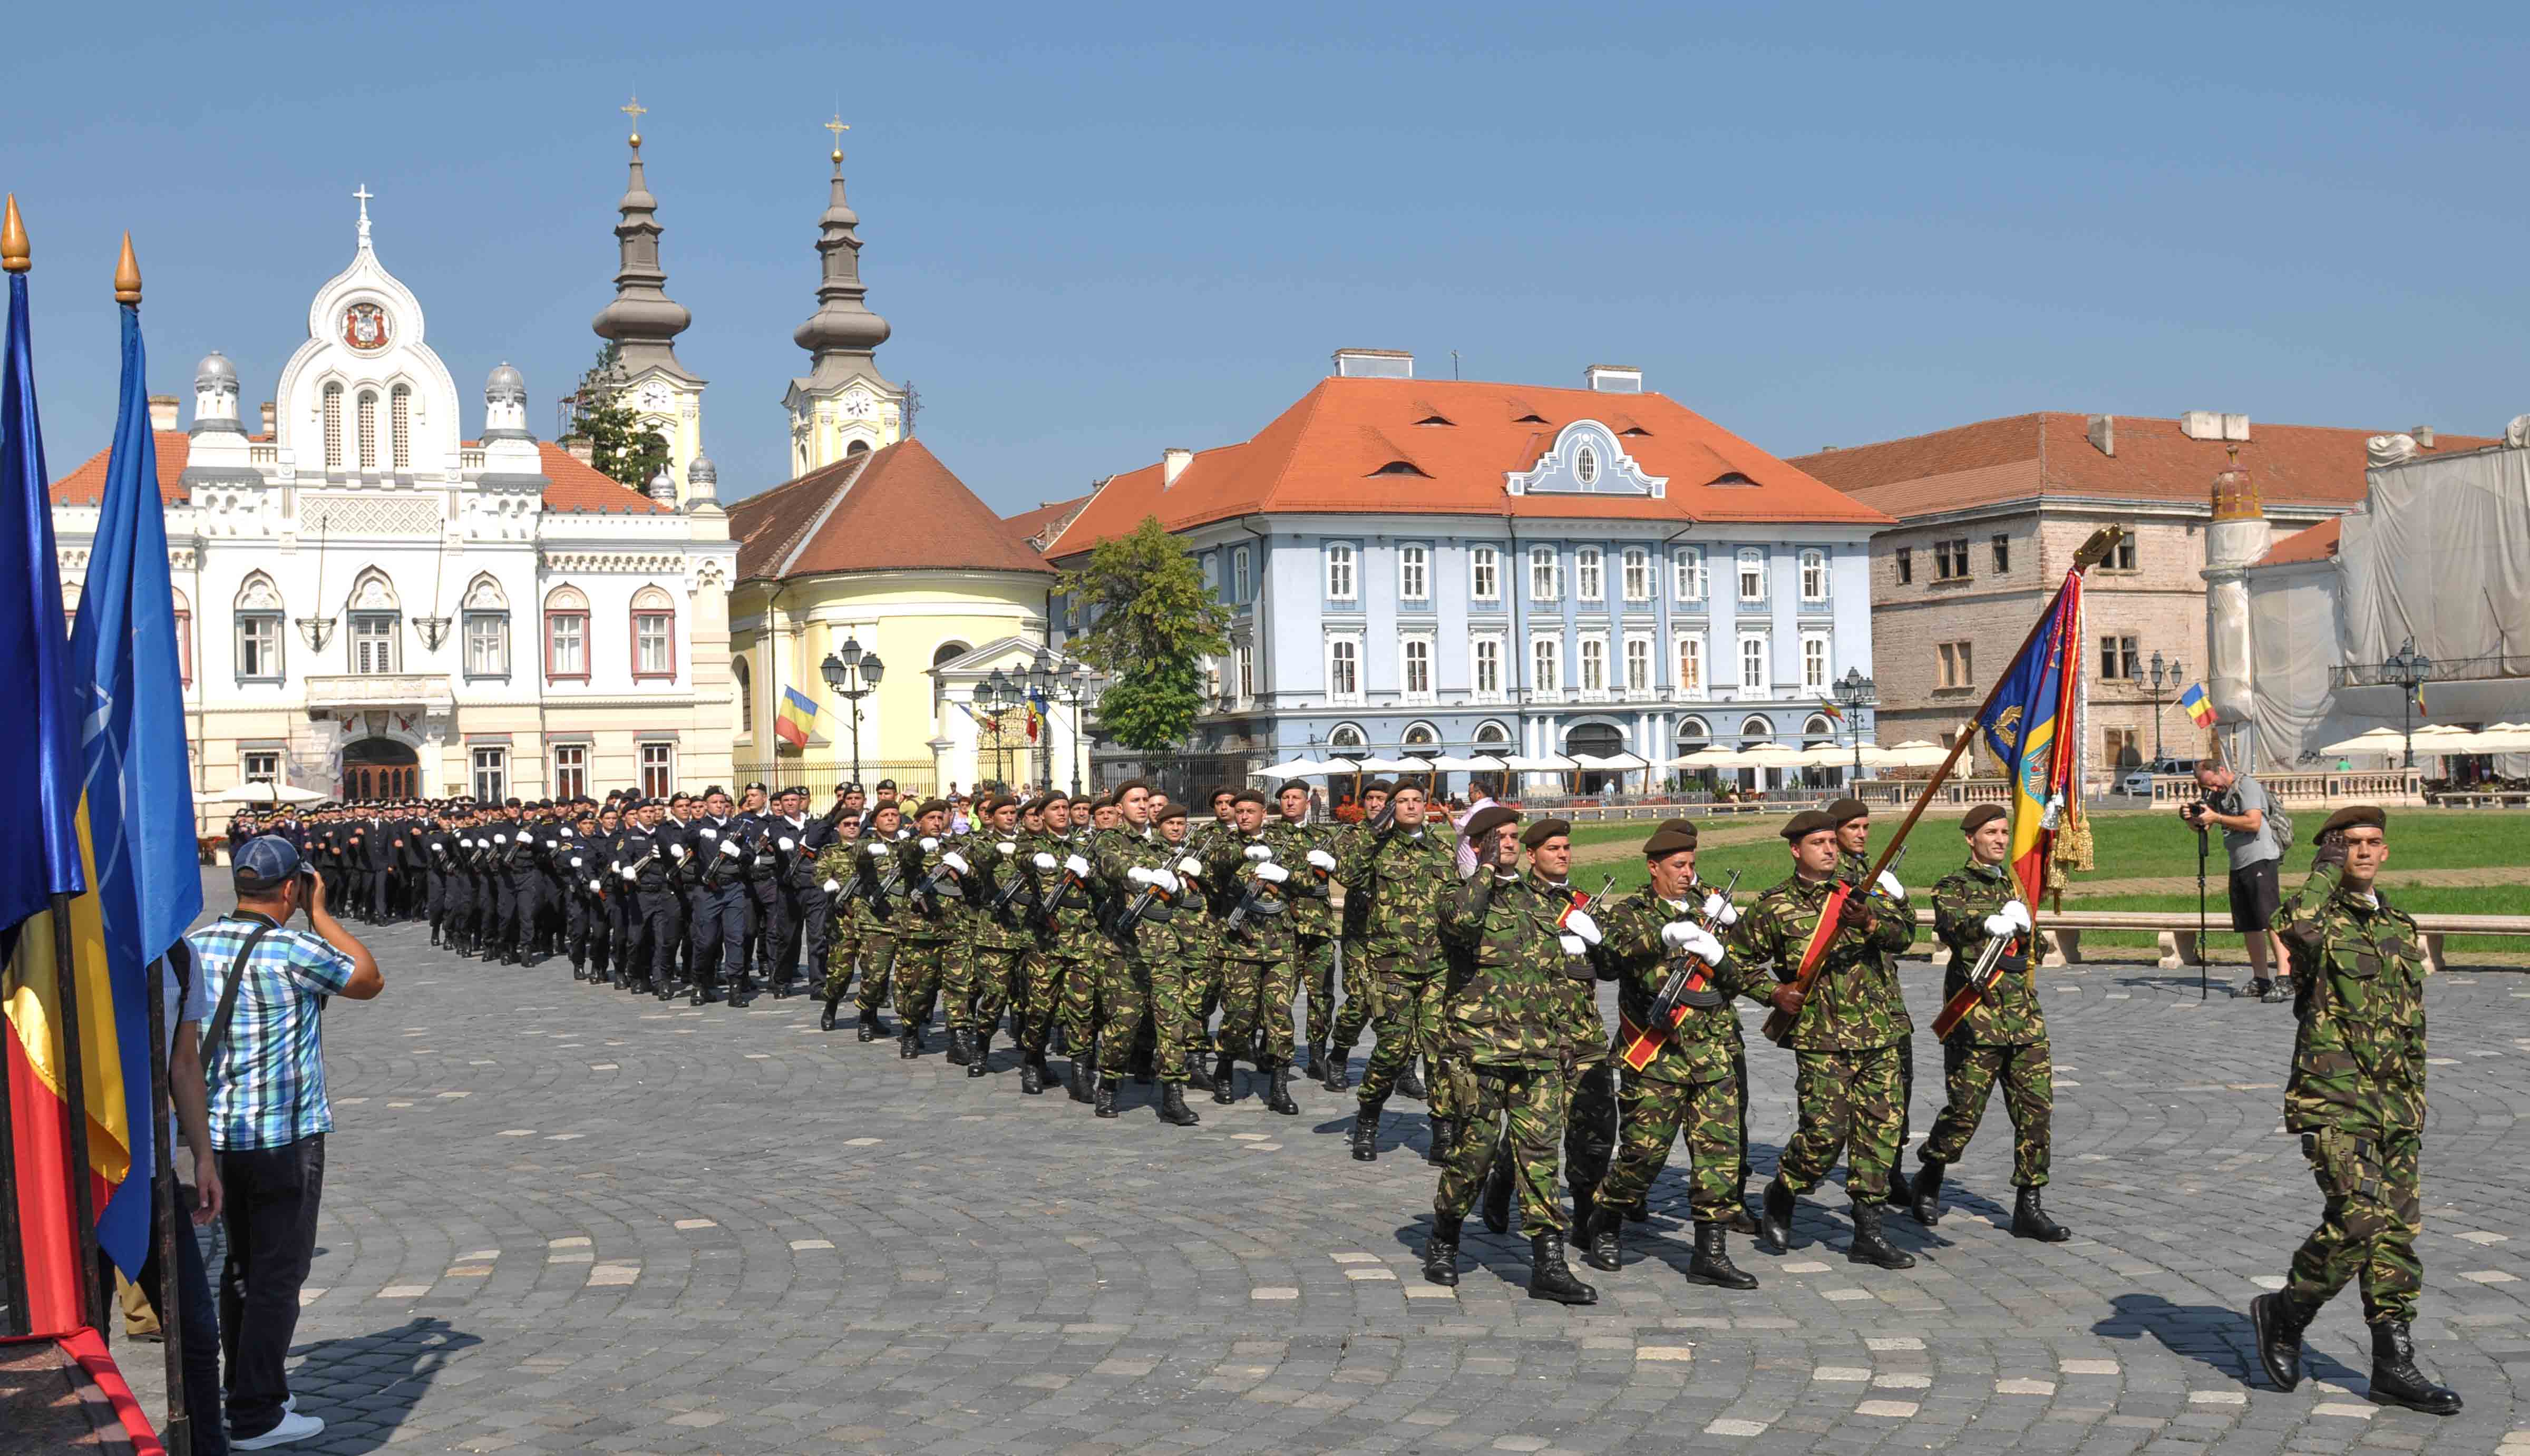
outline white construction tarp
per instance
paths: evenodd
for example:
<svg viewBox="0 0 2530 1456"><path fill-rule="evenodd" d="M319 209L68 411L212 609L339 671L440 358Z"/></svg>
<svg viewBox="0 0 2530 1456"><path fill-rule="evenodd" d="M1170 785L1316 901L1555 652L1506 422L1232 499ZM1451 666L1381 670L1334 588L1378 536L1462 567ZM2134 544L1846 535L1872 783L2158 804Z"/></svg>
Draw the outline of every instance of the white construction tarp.
<svg viewBox="0 0 2530 1456"><path fill-rule="evenodd" d="M2502 657L2519 659L2508 672L2500 668L2468 676L2530 676L2530 450L2497 447L2442 458L2412 459L2370 469L2367 510L2344 518L2338 564L2343 577L2345 662L2384 663L2412 636L2416 650L2442 662Z"/></svg>

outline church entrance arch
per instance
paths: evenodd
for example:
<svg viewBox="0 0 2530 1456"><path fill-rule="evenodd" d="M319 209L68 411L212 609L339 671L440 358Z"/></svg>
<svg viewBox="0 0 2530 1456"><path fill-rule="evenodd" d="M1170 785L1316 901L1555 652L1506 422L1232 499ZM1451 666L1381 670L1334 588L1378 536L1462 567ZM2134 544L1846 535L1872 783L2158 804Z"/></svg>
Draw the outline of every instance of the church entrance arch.
<svg viewBox="0 0 2530 1456"><path fill-rule="evenodd" d="M1626 752L1624 735L1617 726L1601 723L1584 723L1571 728L1566 734L1564 752L1568 756L1613 757ZM1622 775L1611 772L1584 770L1578 774L1579 793L1586 795L1618 791L1622 788Z"/></svg>
<svg viewBox="0 0 2530 1456"><path fill-rule="evenodd" d="M379 736L357 740L344 746L339 796L347 801L418 798L418 758L413 747L392 738Z"/></svg>

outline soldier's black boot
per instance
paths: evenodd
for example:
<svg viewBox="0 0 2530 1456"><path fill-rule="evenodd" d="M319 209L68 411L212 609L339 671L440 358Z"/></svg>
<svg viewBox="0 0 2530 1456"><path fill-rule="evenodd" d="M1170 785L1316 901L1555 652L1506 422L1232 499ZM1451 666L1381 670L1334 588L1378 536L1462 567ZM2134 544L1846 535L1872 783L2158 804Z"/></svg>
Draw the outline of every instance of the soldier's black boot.
<svg viewBox="0 0 2530 1456"><path fill-rule="evenodd" d="M1532 1236L1532 1269L1528 1289L1529 1297L1572 1305L1588 1305L1597 1303L1597 1293L1594 1287L1575 1278L1566 1265L1564 1239L1560 1233L1540 1232Z"/></svg>
<svg viewBox="0 0 2530 1456"><path fill-rule="evenodd" d="M1162 1094L1158 1114L1163 1121L1179 1126L1193 1126L1199 1124L1199 1116L1185 1104L1183 1083L1169 1082L1162 1084Z"/></svg>
<svg viewBox="0 0 2530 1456"><path fill-rule="evenodd" d="M1758 1282L1753 1275L1737 1267L1731 1260L1727 1251L1727 1229L1724 1223L1716 1221L1698 1221L1695 1226L1695 1247L1687 1272L1690 1281L1737 1290L1754 1289Z"/></svg>
<svg viewBox="0 0 2530 1456"><path fill-rule="evenodd" d="M1116 1093L1117 1073L1102 1073L1097 1080L1094 1093L1094 1114L1101 1118L1114 1118L1119 1116L1116 1105Z"/></svg>
<svg viewBox="0 0 2530 1456"><path fill-rule="evenodd" d="M1572 1200L1572 1217L1569 1225L1577 1234L1589 1227L1596 1209L1596 1184L1575 1179L1571 1184Z"/></svg>
<svg viewBox="0 0 2530 1456"><path fill-rule="evenodd" d="M1045 1089L1045 1068L1040 1053L1028 1052L1023 1055L1020 1067L1020 1089L1024 1095L1041 1095Z"/></svg>
<svg viewBox="0 0 2530 1456"><path fill-rule="evenodd" d="M921 1024L909 1018L903 1026L899 1039L901 1059L917 1059L925 1050Z"/></svg>
<svg viewBox="0 0 2530 1456"><path fill-rule="evenodd" d="M1213 1074L1213 1101L1219 1105L1232 1105L1236 1096L1236 1078L1234 1057L1225 1052L1218 1055Z"/></svg>
<svg viewBox="0 0 2530 1456"><path fill-rule="evenodd" d="M968 1055L966 1062L966 1075L970 1078L979 1078L987 1074L991 1032L969 1033Z"/></svg>
<svg viewBox="0 0 2530 1456"><path fill-rule="evenodd" d="M1436 1116L1429 1119L1429 1130L1426 1161L1434 1166L1448 1163L1458 1134L1459 1124L1457 1119Z"/></svg>
<svg viewBox="0 0 2530 1456"><path fill-rule="evenodd" d="M1067 1091L1072 1100L1077 1103L1087 1104L1093 1101L1091 1086L1094 1074L1086 1064L1085 1055L1075 1052L1072 1056L1066 1082Z"/></svg>
<svg viewBox="0 0 2530 1456"><path fill-rule="evenodd" d="M1796 1207L1796 1196L1779 1174L1765 1189L1760 1219L1760 1237L1776 1254L1790 1253L1791 1226Z"/></svg>
<svg viewBox="0 0 2530 1456"><path fill-rule="evenodd" d="M1381 1115L1384 1107L1384 1100L1377 1103L1363 1103L1358 1105L1349 1139L1351 1156L1356 1160L1367 1162L1376 1161L1378 1155L1377 1142Z"/></svg>
<svg viewBox="0 0 2530 1456"><path fill-rule="evenodd" d="M837 1011L842 998L838 996L824 998L819 1022L820 1031L833 1031L837 1021Z"/></svg>
<svg viewBox="0 0 2530 1456"><path fill-rule="evenodd" d="M2063 1242L2071 1237L2070 1232L2049 1216L2043 1207L2040 1189L2035 1186L2023 1186L2018 1189L2011 1228L2015 1237L2047 1242Z"/></svg>
<svg viewBox="0 0 2530 1456"><path fill-rule="evenodd" d="M967 1033L962 1028L952 1027L950 1031L945 1057L949 1063L963 1066L969 1063L970 1055L967 1043Z"/></svg>
<svg viewBox="0 0 2530 1456"><path fill-rule="evenodd" d="M1348 1073L1351 1047L1329 1047L1323 1085L1329 1092L1340 1093L1349 1090L1353 1085Z"/></svg>
<svg viewBox="0 0 2530 1456"><path fill-rule="evenodd" d="M1882 1233L1882 1202L1858 1197L1851 1202L1853 1232L1847 1253L1849 1263L1867 1263L1888 1269L1902 1269L1915 1266L1914 1258L1889 1244Z"/></svg>
<svg viewBox="0 0 2530 1456"><path fill-rule="evenodd" d="M2262 1366L2277 1389L2288 1392L2296 1388L2302 1377L2302 1334L2320 1308L2304 1304L2285 1291L2258 1296L2252 1303L2250 1313Z"/></svg>
<svg viewBox="0 0 2530 1456"><path fill-rule="evenodd" d="M1940 1191L1947 1164L1939 1160L1923 1158L1917 1173L1908 1185L1899 1185L1893 1172L1893 1187L1903 1186L1908 1187L1911 1216L1926 1227L1937 1225L1941 1212ZM2018 1228L2018 1219L2015 1215L2015 1233Z"/></svg>
<svg viewBox="0 0 2530 1456"><path fill-rule="evenodd" d="M1427 1087L1416 1071L1416 1058L1409 1057L1404 1068L1398 1078L1395 1089L1398 1095L1416 1101L1426 1101L1428 1097Z"/></svg>
<svg viewBox="0 0 2530 1456"><path fill-rule="evenodd" d="M1274 1112L1285 1115L1297 1115L1299 1108L1291 1092L1292 1069L1288 1061L1276 1063L1268 1074L1268 1085L1265 1105Z"/></svg>
<svg viewBox="0 0 2530 1456"><path fill-rule="evenodd" d="M1619 1271L1622 1267L1621 1234L1622 1216L1614 1209L1596 1208L1590 1220L1575 1224L1581 1243L1581 1257L1591 1267L1607 1271Z"/></svg>
<svg viewBox="0 0 2530 1456"><path fill-rule="evenodd" d="M2455 1390L2434 1384L2414 1364L2414 1346L2408 1322L2392 1321L2372 1325L2374 1355L2369 1395L2376 1404L2396 1404L2428 1414L2447 1416L2458 1413L2463 1403Z"/></svg>
<svg viewBox="0 0 2530 1456"><path fill-rule="evenodd" d="M1199 1047L1188 1051L1185 1057L1188 1085L1197 1090L1209 1093L1216 1090L1216 1084L1206 1057Z"/></svg>
<svg viewBox="0 0 2530 1456"><path fill-rule="evenodd" d="M727 1005L734 1009L746 1007L754 998L757 989L751 977L742 974L732 985L727 998Z"/></svg>
<svg viewBox="0 0 2530 1456"><path fill-rule="evenodd" d="M1456 1216L1445 1218L1436 1213L1433 1230L1422 1251L1422 1272L1427 1282L1444 1286L1456 1286L1458 1281L1457 1267L1461 1219Z"/></svg>
<svg viewBox="0 0 2530 1456"><path fill-rule="evenodd" d="M1327 1077L1325 1048L1312 1042L1306 1049L1304 1075L1310 1080L1323 1083Z"/></svg>
<svg viewBox="0 0 2530 1456"><path fill-rule="evenodd" d="M1488 1230L1496 1234L1506 1234L1511 1230L1513 1212L1512 1183L1509 1150L1497 1146L1482 1196L1481 1217Z"/></svg>

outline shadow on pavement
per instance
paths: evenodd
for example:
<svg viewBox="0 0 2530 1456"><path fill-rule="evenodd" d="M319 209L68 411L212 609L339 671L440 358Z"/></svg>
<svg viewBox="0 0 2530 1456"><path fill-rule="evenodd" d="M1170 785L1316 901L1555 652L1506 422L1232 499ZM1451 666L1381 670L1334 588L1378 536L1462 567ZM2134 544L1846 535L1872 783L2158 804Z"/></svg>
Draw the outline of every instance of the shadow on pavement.
<svg viewBox="0 0 2530 1456"><path fill-rule="evenodd" d="M2245 1311L2213 1306L2180 1306L2155 1294L2125 1294L2112 1300L2118 1313L2093 1324L2091 1331L2106 1338L2131 1340L2149 1336L2172 1353L2203 1363L2233 1380L2267 1389L2270 1384L2256 1358L2253 1328ZM2361 1388L2368 1384L2368 1372L2353 1370L2305 1343L2305 1369L2309 1376Z"/></svg>
<svg viewBox="0 0 2530 1456"><path fill-rule="evenodd" d="M480 1338L434 1318L416 1318L401 1325L360 1336L320 1341L295 1348L293 1354L303 1359L291 1375L291 1390L301 1398L301 1409L328 1423L320 1439L326 1451L355 1453L383 1449L422 1398L452 1353L482 1343Z"/></svg>

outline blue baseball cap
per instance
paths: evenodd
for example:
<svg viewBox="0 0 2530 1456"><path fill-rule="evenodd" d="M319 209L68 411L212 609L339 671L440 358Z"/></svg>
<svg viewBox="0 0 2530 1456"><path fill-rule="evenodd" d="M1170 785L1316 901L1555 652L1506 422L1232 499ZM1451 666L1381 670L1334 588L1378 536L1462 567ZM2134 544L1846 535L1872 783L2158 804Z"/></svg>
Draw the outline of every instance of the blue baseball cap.
<svg viewBox="0 0 2530 1456"><path fill-rule="evenodd" d="M299 850L289 839L279 836L260 836L248 839L233 856L233 880L236 890L243 894L265 894L281 888L302 872L304 865Z"/></svg>

